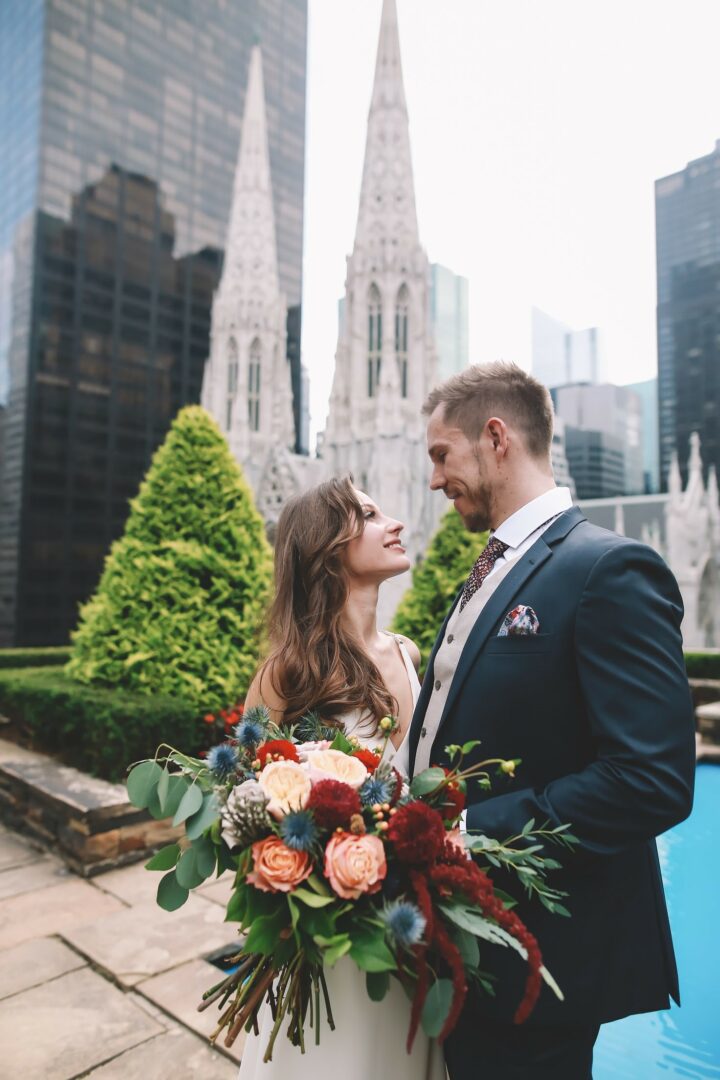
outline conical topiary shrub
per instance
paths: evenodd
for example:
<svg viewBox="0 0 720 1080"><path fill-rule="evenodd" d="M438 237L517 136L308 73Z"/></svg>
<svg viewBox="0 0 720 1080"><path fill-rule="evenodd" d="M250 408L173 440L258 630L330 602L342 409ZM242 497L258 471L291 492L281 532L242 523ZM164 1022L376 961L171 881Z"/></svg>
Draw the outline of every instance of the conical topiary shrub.
<svg viewBox="0 0 720 1080"><path fill-rule="evenodd" d="M132 506L123 536L112 545L96 594L82 608L66 673L78 681L165 695L176 695L210 711L227 705L246 692L258 659L258 627L267 603L272 576L272 559L263 524L245 480L216 424L202 407L192 406L182 409L154 458Z"/></svg>
<svg viewBox="0 0 720 1080"><path fill-rule="evenodd" d="M475 561L487 542L487 533L471 533L467 531L459 514L453 509L448 509L430 543L424 560L413 569L411 587L404 595L397 609L392 629L411 638L420 648L423 672L435 640L454 597L469 573Z"/></svg>

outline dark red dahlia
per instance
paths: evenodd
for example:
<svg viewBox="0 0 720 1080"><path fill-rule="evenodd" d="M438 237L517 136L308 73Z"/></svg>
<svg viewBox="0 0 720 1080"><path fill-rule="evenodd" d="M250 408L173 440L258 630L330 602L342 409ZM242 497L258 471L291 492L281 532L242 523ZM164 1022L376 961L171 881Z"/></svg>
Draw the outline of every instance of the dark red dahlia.
<svg viewBox="0 0 720 1080"><path fill-rule="evenodd" d="M359 794L348 785L340 781L330 780L323 780L313 785L307 807L312 811L318 825L323 829L333 830L339 827L348 828L354 814L360 814L362 810Z"/></svg>
<svg viewBox="0 0 720 1080"><path fill-rule="evenodd" d="M369 773L374 773L378 766L381 759L379 755L368 749L359 749L352 752L351 756L358 758L366 767Z"/></svg>
<svg viewBox="0 0 720 1080"><path fill-rule="evenodd" d="M270 740L260 745L257 750L256 755L260 761L263 768L268 760L275 760L282 759L297 762L299 762L299 757L294 744L287 740Z"/></svg>
<svg viewBox="0 0 720 1080"><path fill-rule="evenodd" d="M387 836L394 846L397 856L401 861L418 865L430 863L439 857L443 851L445 842L445 827L440 813L418 800L401 807L391 818Z"/></svg>

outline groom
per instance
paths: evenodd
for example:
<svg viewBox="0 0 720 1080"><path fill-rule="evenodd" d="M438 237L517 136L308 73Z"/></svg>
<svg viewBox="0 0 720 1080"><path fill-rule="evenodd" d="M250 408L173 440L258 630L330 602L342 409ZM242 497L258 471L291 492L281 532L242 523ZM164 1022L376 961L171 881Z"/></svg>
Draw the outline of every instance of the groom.
<svg viewBox="0 0 720 1080"><path fill-rule="evenodd" d="M411 772L447 762L446 745L482 740L467 760L521 758L516 777L493 778L492 792L469 789L465 828L502 840L518 834L530 819L553 826L568 823L581 845L571 854L545 853L563 861L550 883L566 891L571 918L548 914L537 901L522 901L516 911L538 938L545 963L564 991L564 1004L545 989L528 1023L513 1027L512 1015L523 994L524 966L510 951L494 946L482 950L481 966L498 976L496 997L470 992L461 1022L445 1046L451 1080L590 1080L593 1046L601 1024L630 1014L669 1008L669 995L679 1002L678 980L654 837L684 819L691 810L694 773L694 723L681 643L682 604L677 584L663 560L649 547L589 524L565 488L556 487L551 469L552 405L547 388L514 365L495 363L469 368L437 387L426 400L428 450L433 466L430 488L443 490L471 532L491 529L491 538L454 603L436 641L413 720L410 741Z"/></svg>

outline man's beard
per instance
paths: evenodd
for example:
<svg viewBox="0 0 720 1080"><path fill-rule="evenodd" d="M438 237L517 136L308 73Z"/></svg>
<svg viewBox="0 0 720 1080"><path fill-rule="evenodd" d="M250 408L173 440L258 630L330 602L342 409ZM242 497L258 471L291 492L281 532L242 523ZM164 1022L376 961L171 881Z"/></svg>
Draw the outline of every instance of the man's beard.
<svg viewBox="0 0 720 1080"><path fill-rule="evenodd" d="M467 491L465 499L475 507L472 512L466 515L461 514L466 529L472 533L481 533L491 528L490 490L489 485L480 483L476 488Z"/></svg>

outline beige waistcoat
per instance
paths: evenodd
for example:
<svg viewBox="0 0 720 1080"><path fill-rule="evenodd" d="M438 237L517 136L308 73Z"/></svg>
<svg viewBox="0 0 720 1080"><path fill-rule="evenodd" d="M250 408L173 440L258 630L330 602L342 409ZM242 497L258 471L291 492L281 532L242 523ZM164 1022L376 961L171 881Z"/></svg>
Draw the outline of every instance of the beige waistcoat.
<svg viewBox="0 0 720 1080"><path fill-rule="evenodd" d="M458 602L445 630L444 638L436 654L433 669L433 687L428 703L418 743L413 771L415 775L430 765L430 754L440 723L452 682L461 656L473 627L488 601L510 570L517 564L517 560L498 562L492 575L488 576L461 612Z"/></svg>

